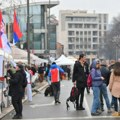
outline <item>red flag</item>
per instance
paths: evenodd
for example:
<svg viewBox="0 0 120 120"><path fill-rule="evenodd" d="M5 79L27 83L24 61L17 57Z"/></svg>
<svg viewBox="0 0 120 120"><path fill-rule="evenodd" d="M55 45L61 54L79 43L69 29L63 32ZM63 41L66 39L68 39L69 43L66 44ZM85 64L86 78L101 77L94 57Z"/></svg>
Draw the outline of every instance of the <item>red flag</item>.
<svg viewBox="0 0 120 120"><path fill-rule="evenodd" d="M1 30L2 24L2 13L0 9L0 28ZM3 48L1 36L2 34L0 30L0 49L1 48Z"/></svg>
<svg viewBox="0 0 120 120"><path fill-rule="evenodd" d="M19 40L22 36L22 31L21 33L20 28L17 20L16 11L14 9L14 17L13 30L13 38L15 42L15 43L19 41Z"/></svg>

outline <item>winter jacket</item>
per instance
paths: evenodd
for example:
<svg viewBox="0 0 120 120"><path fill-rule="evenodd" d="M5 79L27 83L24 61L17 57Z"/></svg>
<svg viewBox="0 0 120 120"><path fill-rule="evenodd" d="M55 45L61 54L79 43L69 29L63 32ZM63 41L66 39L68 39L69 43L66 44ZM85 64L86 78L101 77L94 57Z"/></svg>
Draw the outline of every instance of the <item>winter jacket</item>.
<svg viewBox="0 0 120 120"><path fill-rule="evenodd" d="M90 75L91 73L92 81L92 87L100 87L98 86L102 85L103 81L101 78L102 77L100 69L96 69L96 66L97 62L98 61L94 60L91 67L92 67L91 71Z"/></svg>
<svg viewBox="0 0 120 120"><path fill-rule="evenodd" d="M110 72L106 65L101 65L100 72L101 70L101 75L106 79L104 80L103 81L108 87L110 76Z"/></svg>
<svg viewBox="0 0 120 120"><path fill-rule="evenodd" d="M80 88L85 87L87 86L87 82L86 73L85 66L82 66L80 62L78 61L76 61L74 65L73 71L73 75L72 78L73 76L72 81L75 82L76 80L76 85L78 88L82 87Z"/></svg>
<svg viewBox="0 0 120 120"><path fill-rule="evenodd" d="M9 82L11 87L10 88L10 94L12 97L16 97L16 98L21 96L22 98L24 93L23 88L23 76L20 70L18 71L14 74L14 78L10 79Z"/></svg>
<svg viewBox="0 0 120 120"><path fill-rule="evenodd" d="M53 64L52 66L51 64L50 70L48 74L49 77L51 77L51 81L52 83L57 82L61 81L60 80L60 72L63 73L64 73L64 70L55 64Z"/></svg>
<svg viewBox="0 0 120 120"><path fill-rule="evenodd" d="M109 87L111 94L115 97L120 98L120 76L116 76L115 77L114 72L112 72L110 78Z"/></svg>

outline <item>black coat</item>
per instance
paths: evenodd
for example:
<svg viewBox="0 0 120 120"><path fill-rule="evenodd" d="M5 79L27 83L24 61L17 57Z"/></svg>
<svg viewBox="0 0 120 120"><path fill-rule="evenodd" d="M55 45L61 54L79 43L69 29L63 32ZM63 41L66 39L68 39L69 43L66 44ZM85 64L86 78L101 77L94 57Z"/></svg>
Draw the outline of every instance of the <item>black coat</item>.
<svg viewBox="0 0 120 120"><path fill-rule="evenodd" d="M86 73L85 66L82 66L80 62L78 61L76 62L75 62L73 70L73 76L72 80L73 82L76 81L76 85L78 88L82 87L86 87L87 83Z"/></svg>
<svg viewBox="0 0 120 120"><path fill-rule="evenodd" d="M23 76L21 72L22 71L18 71L14 74L14 78L10 79L9 82L10 83L9 94L10 96L18 98L16 97L23 97L24 92L23 87Z"/></svg>
<svg viewBox="0 0 120 120"><path fill-rule="evenodd" d="M105 79L104 82L104 84L105 82L108 87L110 76L110 71L107 67L106 65L101 65L101 69L100 69L102 77L106 78Z"/></svg>

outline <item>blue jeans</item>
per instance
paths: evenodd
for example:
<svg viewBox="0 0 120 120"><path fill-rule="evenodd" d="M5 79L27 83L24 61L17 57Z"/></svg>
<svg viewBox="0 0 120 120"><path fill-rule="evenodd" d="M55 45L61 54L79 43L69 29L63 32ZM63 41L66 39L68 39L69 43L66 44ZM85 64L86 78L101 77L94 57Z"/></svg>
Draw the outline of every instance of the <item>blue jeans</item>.
<svg viewBox="0 0 120 120"><path fill-rule="evenodd" d="M107 108L110 109L111 108L109 98L108 97L107 88L105 83L104 83L100 86L100 90L105 100Z"/></svg>
<svg viewBox="0 0 120 120"><path fill-rule="evenodd" d="M93 93L93 102L92 106L91 113L96 113L97 109L101 108L100 107L100 87L92 87Z"/></svg>
<svg viewBox="0 0 120 120"><path fill-rule="evenodd" d="M117 97L112 96L114 107L115 111L118 111L118 101L116 100L119 100L119 105L120 103L120 98L115 98Z"/></svg>

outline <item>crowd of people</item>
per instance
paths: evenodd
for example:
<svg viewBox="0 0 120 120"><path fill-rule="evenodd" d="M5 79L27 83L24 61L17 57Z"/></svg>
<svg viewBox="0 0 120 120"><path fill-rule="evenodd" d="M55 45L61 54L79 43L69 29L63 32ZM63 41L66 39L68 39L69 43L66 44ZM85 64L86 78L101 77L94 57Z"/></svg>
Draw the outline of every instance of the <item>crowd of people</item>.
<svg viewBox="0 0 120 120"><path fill-rule="evenodd" d="M105 101L107 108L107 112L112 114L114 116L120 115L119 111L118 110L118 100L120 103L120 62L111 61L110 65L108 66L105 61L101 61L98 59L93 60L92 64L90 65L88 64L86 60L86 56L84 54L80 54L79 58L75 63L73 68L73 72L70 76L70 67L68 66L65 70L63 66L62 67L58 66L54 61L50 66L50 64L43 66L43 64L40 65L36 71L35 67L25 66L21 64L17 64L16 67L11 67L10 63L7 66L7 73L6 77L7 81L9 84L9 96L11 96L12 100L12 104L14 108L16 113L13 117L13 119L22 119L22 99L23 99L25 95L25 90L27 93L27 98L30 103L32 100L32 95L31 78L35 73L37 70L39 76L38 79L41 84L45 78L48 83L48 85L52 86L55 104L59 104L61 103L60 98L60 84L61 78L60 76L65 73L66 69L68 71L68 79L72 79L73 84L77 87L78 91L78 95L76 97L76 110L85 110L85 107L83 106L85 89L86 89L88 94L89 94L91 90L93 93L93 100L91 110L91 115L96 116L96 115L100 115L105 109L104 108L104 101ZM92 79L92 83L91 87L88 87L87 82L88 77L90 74ZM110 91L111 95L111 100L108 94L108 90ZM113 111L114 108L114 113Z"/></svg>
<svg viewBox="0 0 120 120"><path fill-rule="evenodd" d="M88 67L88 65L86 62L86 58L84 54L82 54L79 56L79 60L76 61L74 65L73 72L73 77L72 79L73 83L78 89L79 94L78 95L76 98L76 110L85 110L84 106L83 108L84 94L85 89L87 86L87 79L89 74L91 75L92 83L91 88L93 92L93 101L91 109L91 115L93 116L100 115L104 110L104 102L102 101L106 100L105 101L107 107L107 111L108 113L112 113L113 116L117 116L120 115L120 113L118 110L118 100L120 103L120 66L120 62L116 62L112 60L110 65L108 66L105 61L101 61L98 59L93 60L92 64ZM111 101L108 96L108 90L110 91L112 97ZM108 85L108 89L107 88ZM103 99L104 97L104 100ZM112 109L113 108L115 109Z"/></svg>

